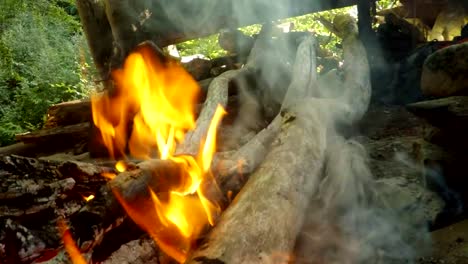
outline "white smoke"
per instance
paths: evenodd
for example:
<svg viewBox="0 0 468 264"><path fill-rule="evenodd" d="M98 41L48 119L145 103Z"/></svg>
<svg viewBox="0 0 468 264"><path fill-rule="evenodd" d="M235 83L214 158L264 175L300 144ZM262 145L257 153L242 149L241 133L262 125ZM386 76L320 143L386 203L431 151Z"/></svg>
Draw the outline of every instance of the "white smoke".
<svg viewBox="0 0 468 264"><path fill-rule="evenodd" d="M391 207L391 202L387 201L388 197L382 197L368 165L368 155L363 145L356 141L348 139L336 130L335 123L346 126L348 122L361 117L368 107L368 90L347 90L339 92L341 82L332 76L330 81L322 80L318 82L321 88L315 96L335 100L326 111L334 118L329 130L327 146L327 158L322 179L318 187L318 191L311 201L302 233L297 243L296 263L350 264L359 263L409 263L428 245L428 233L423 222L416 222L399 215L398 211ZM283 18L295 8L312 4L318 5L319 1L303 0L299 1L273 0L221 0L203 1L206 5L198 5L198 1L180 0L160 0L159 11L169 18L173 25L187 33L201 31L210 26L214 17L228 15L233 19L227 21L225 26L240 25L247 25L252 22L252 18L265 17ZM238 81L244 90L255 89L261 90L241 95L247 98L252 95L256 100L260 97L272 97L285 94L284 80L290 79L292 74L289 54L296 47L287 41L276 41L273 46L265 50L262 60L257 62L259 80L255 80L254 88L251 81ZM266 113L259 113L258 105L248 105L252 107L242 113L245 122L257 128L257 121ZM149 0L142 6L146 9L156 9ZM347 67L352 68L354 61L346 61ZM129 9L137 15L145 11ZM274 108L282 103L281 97ZM152 27L157 25L146 24L145 27ZM317 124L317 126L327 126L330 124ZM224 10L225 6L229 6L229 10ZM345 78L344 83L351 81Z"/></svg>

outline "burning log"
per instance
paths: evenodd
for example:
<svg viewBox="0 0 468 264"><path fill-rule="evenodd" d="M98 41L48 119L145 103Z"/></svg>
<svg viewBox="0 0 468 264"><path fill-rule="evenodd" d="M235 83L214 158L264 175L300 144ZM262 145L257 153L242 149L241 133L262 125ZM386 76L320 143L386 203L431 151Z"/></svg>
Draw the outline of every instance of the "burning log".
<svg viewBox="0 0 468 264"><path fill-rule="evenodd" d="M268 258L276 254L289 254L294 246L295 239L300 229L304 211L321 170L324 157L326 128L322 127L313 127L314 122L320 122L320 116L314 111L307 113L302 109L295 113L283 113L281 131L274 142L265 160L251 177L236 198L233 203L224 213L220 221L210 233L206 241L193 255L188 263L209 263L216 261L227 263L249 263L266 262ZM309 101L303 104L307 105L313 102Z"/></svg>
<svg viewBox="0 0 468 264"><path fill-rule="evenodd" d="M213 79L210 83L208 89L207 98L204 103L202 110L196 122L196 129L187 133L184 142L186 142L178 147L177 153L185 153L194 154L198 152L200 143L202 139L207 133L212 118L219 104L220 105L225 108L228 102L228 87L230 82L238 75L241 70L230 70Z"/></svg>
<svg viewBox="0 0 468 264"><path fill-rule="evenodd" d="M320 107L308 107L315 104L315 100L301 100L310 96L314 90L312 84L316 79L316 74L300 74L303 72L312 73L316 71L314 41L313 37L307 37L299 47L294 68L301 71L294 75L285 97L283 104L284 109L281 113L279 119L281 123L280 130L263 162L250 178L231 205L224 213L220 221L210 233L204 243L191 257L190 263L209 263L215 261L227 263L247 263L265 262L276 254L290 254L304 217L304 211L319 179L325 152L327 126L313 126L324 122Z"/></svg>
<svg viewBox="0 0 468 264"><path fill-rule="evenodd" d="M356 60L359 67L346 69L343 94L337 98L321 98L326 87L320 87L317 81L314 40L310 35L299 45L292 73L292 80L285 92L279 107L271 112L277 115L265 129L266 124L252 129L255 133L243 146L230 152L210 153L215 157L205 157L206 149L214 149L210 142L214 142L213 132L216 127L211 120L214 115L219 122L220 114L218 105L228 105L229 85L244 74L255 74L261 70L255 63L261 61L266 53L261 41L255 44L246 66L238 70L225 72L210 83L204 106L196 124L164 123L157 129L170 127L162 140L151 132L140 134L152 140L149 144L140 141L135 149L129 141L136 140L131 132L154 125L146 121L155 116L140 116L140 110L149 105L135 99L152 99L154 90L144 90L124 98L131 104L113 113L113 102L108 98L97 98L103 107L101 121L115 129L106 134L114 137L115 131L124 133L123 137L109 143L112 154L129 151L139 157L152 157L154 150L150 147L157 145L161 159L152 159L136 164L129 163L124 172L108 171L95 165L85 166L78 162L61 164L57 174L58 181L48 182L43 189L49 188L60 194L68 190L68 181L76 181L72 188L83 187L90 175L100 179L101 183L93 187L96 197L70 218L70 224L80 248L85 251L95 248L102 240L104 235L129 222L124 211L155 240L160 248L179 262L184 262L189 255L189 263L206 263L220 261L229 263L266 261L277 254L290 256L305 216L304 212L312 195L316 194L319 183L323 180L322 169L328 162L326 158L340 148L329 148L330 138L338 133L335 127L336 123L349 125L361 117L367 106L369 93L363 52L354 34L344 34L345 61ZM117 74L117 80L148 80L134 87L169 80L175 75L183 80L183 86L176 82L163 83L171 88L185 87L188 98L175 102L176 109L167 109L170 114L182 108L195 108L196 103L190 96L193 80L180 72L178 66L169 62L154 61L149 51L140 46L139 53L130 56L136 66L152 65L163 78L158 79L151 75L138 76L125 75L142 71L124 69ZM187 199L183 205L191 207L190 215L178 215L175 219L171 213L182 213L169 206L169 201L175 199ZM219 223L208 234L206 229L208 223L212 224L219 218L220 210L226 207L233 194L237 194L233 202L220 219ZM251 97L262 108L273 103L271 97ZM171 142L188 130L195 128L193 132L185 134L185 144L177 146ZM203 233L207 235L202 244L193 254L188 255L196 246L197 240ZM173 228L178 219L189 220L188 229L183 229L184 224ZM104 173L114 178L97 191L97 187L108 181L99 175ZM114 96L126 93L117 84ZM154 105L165 106L167 101L150 101ZM142 121L146 122L140 127L128 127ZM162 121L179 122L172 117ZM176 99L168 97L169 105ZM343 28L349 28L346 20ZM195 211L203 208L205 212Z"/></svg>
<svg viewBox="0 0 468 264"><path fill-rule="evenodd" d="M312 196L322 181L322 170L326 155L332 155L340 148L333 148L325 153L330 140L327 134L337 134L334 127L336 120L347 123L351 123L360 118L367 108L370 96L369 73L367 64L358 64L357 69L347 68L346 89L341 97L334 99L309 99L301 103L301 98L306 98L319 91L313 90L328 88L315 86L315 68L311 69L315 59L312 41L307 39L299 46L295 69L302 69L310 74L295 74L283 103L283 120L280 134L274 142L264 161L254 173L230 206L223 214L220 221L209 234L204 243L192 254L189 263L263 263L271 261L276 255L290 256L300 229L305 218L304 213ZM346 17L338 27L345 40L345 59L362 55L360 63L364 63L366 59L364 49L357 39L357 33ZM334 192L326 189L326 181L321 188L328 195ZM327 177L327 182L336 180Z"/></svg>

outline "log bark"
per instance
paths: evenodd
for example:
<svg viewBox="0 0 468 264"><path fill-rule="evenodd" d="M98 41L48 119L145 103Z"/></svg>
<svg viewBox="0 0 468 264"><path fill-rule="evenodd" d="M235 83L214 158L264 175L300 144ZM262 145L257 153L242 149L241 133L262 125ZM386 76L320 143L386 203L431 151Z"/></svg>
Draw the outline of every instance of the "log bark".
<svg viewBox="0 0 468 264"><path fill-rule="evenodd" d="M104 81L105 85L110 81L111 60L113 55L114 40L112 34L112 29L106 16L104 2L103 0L77 0L76 2L81 21L95 65L99 73L100 78Z"/></svg>
<svg viewBox="0 0 468 264"><path fill-rule="evenodd" d="M1 149L0 152L7 154L25 154L28 156L36 157L40 155L48 155L60 152L71 151L75 154L83 154L86 150L87 143L90 133L90 126L89 122L65 126L50 128L16 135L16 140L21 141L25 145L18 144L13 147L7 147L2 151ZM35 150L37 152L30 153L28 152Z"/></svg>
<svg viewBox="0 0 468 264"><path fill-rule="evenodd" d="M202 110L197 120L195 130L190 131L185 135L184 143L178 146L176 153L184 153L193 155L198 153L202 139L205 137L214 114L218 105L220 105L225 109L228 101L228 86L230 81L237 75L240 70L232 70L222 74L214 79L210 84L208 89L207 98L204 103Z"/></svg>
<svg viewBox="0 0 468 264"><path fill-rule="evenodd" d="M48 142L55 141L61 139L70 140L74 143L87 138L89 134L90 124L87 122L61 127L57 127L48 129L44 129L32 132L29 132L21 134L17 134L15 137L17 141L28 143L43 142L47 141Z"/></svg>
<svg viewBox="0 0 468 264"><path fill-rule="evenodd" d="M351 124L365 113L370 97L369 70L364 49L357 38L354 21L344 17L337 26L337 30L344 39L345 59L350 64L353 58L358 59L358 65L347 65L343 94L337 98L310 98L301 103L302 99L312 95L320 95L322 89L328 89L315 84L315 56L311 59L313 43L312 39L305 39L299 47L295 64L295 74L285 97L282 108L283 120L281 131L264 161L254 173L230 206L223 214L219 222L210 233L202 246L194 252L188 263L267 263L273 261L276 255L290 256L305 217L305 212L312 194L328 201L334 198L338 200L347 197L357 197L361 194L348 195L332 189L331 186L339 186L341 191L343 186L334 184L341 178L333 173L323 176L321 169L325 166L333 168L331 157L339 152L341 146L354 150L359 148L347 147L353 142L347 142L336 130L338 124ZM351 173L352 177L344 178L348 184L355 175ZM285 114L292 109L294 114ZM339 139L335 145L334 139Z"/></svg>
<svg viewBox="0 0 468 264"><path fill-rule="evenodd" d="M300 229L304 212L322 166L326 141L326 127L314 126L315 122L320 123L320 114L314 111L306 112L298 111L293 114L289 113L283 113L281 130L265 160L251 177L236 198L231 206L224 212L220 221L210 233L204 244L193 255L189 263L213 263L210 261L217 261L225 263L264 263L276 254L289 254L293 248L296 237ZM312 102L307 102L303 107Z"/></svg>
<svg viewBox="0 0 468 264"><path fill-rule="evenodd" d="M280 114L281 126L279 134L259 168L254 172L228 209L223 214L220 221L212 230L205 241L191 257L189 263L265 263L274 258L276 254L290 254L294 246L296 237L302 225L305 209L319 179L325 152L327 126L318 125L326 121L320 107L311 107L316 100L303 100L312 94L312 83L316 80L315 67L315 56L310 53L314 48L314 40L312 35L303 41L299 47L294 68L301 71L294 75L283 103L283 109ZM307 75L301 74L303 67Z"/></svg>
<svg viewBox="0 0 468 264"><path fill-rule="evenodd" d="M86 99L82 100L76 100L57 104L50 107L47 112L47 117L43 128L51 129L50 128L72 125L88 122L91 120L91 105L89 100Z"/></svg>

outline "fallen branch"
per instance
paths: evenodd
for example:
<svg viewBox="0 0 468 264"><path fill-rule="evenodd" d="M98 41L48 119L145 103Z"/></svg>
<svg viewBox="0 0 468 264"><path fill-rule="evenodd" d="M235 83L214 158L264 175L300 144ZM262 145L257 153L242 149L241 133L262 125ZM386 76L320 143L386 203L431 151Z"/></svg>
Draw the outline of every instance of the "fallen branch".
<svg viewBox="0 0 468 264"><path fill-rule="evenodd" d="M204 104L201 112L197 120L195 130L188 132L185 137L184 143L178 146L176 153L184 153L193 155L198 153L203 137L205 137L214 114L218 105L226 107L228 100L228 86L230 81L237 75L240 70L232 70L224 73L214 79L209 85L207 97Z"/></svg>
<svg viewBox="0 0 468 264"><path fill-rule="evenodd" d="M291 112L283 112L282 117L281 132L272 145L270 151L263 162L239 193L233 203L223 214L220 221L209 234L206 240L193 255L188 263L212 263L216 261L226 263L266 263L267 259L277 253L288 254L293 249L296 236L300 230L301 224L308 201L321 170L323 161L326 141L326 127L314 125L320 122L320 114L313 110L305 112L306 105L313 102L307 102Z"/></svg>
<svg viewBox="0 0 468 264"><path fill-rule="evenodd" d="M310 78L300 75L295 75L286 95L283 105L284 110L280 113L281 126L279 135L273 143L263 162L250 178L230 206L223 214L220 221L209 234L204 243L193 254L189 263L210 263L214 262L233 263L265 263L276 254L290 254L294 246L296 237L299 232L309 200L320 178L322 165L325 153L327 127L319 124L323 123L323 109L316 107L315 100L311 99L302 101L311 95L312 84L316 75L312 74ZM295 68L305 67L306 71L315 70L310 68L314 63L315 57L310 57L297 56ZM312 37L308 37L301 44L298 50L298 54L308 53L313 46L314 41Z"/></svg>

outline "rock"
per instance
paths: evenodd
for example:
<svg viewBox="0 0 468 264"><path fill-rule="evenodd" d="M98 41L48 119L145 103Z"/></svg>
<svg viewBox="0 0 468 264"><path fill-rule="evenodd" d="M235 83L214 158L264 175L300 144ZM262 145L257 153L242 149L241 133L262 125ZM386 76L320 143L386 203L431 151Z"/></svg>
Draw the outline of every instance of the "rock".
<svg viewBox="0 0 468 264"><path fill-rule="evenodd" d="M465 93L467 92L468 88L468 43L460 43L438 50L429 56L424 63L421 79L421 88L423 93L428 96L443 97Z"/></svg>
<svg viewBox="0 0 468 264"><path fill-rule="evenodd" d="M432 247L433 249L429 255L421 259L418 263L423 264L459 264L468 262L468 220L465 220L433 232L431 235L433 243Z"/></svg>
<svg viewBox="0 0 468 264"><path fill-rule="evenodd" d="M441 127L446 127L452 125L463 126L463 124L468 124L468 96L452 96L450 97L442 98L438 99L419 102L407 105L407 109L413 113L425 119L430 123L436 126Z"/></svg>
<svg viewBox="0 0 468 264"><path fill-rule="evenodd" d="M408 224L409 226L420 225L423 230L425 225L425 224L434 222L439 214L444 210L445 203L438 194L425 188L420 184L413 182L411 182L404 178L396 176L397 177L376 180L376 187L381 198L383 198L385 206L395 211L399 217L399 222Z"/></svg>
<svg viewBox="0 0 468 264"><path fill-rule="evenodd" d="M427 135L426 139L431 142L457 153L457 157L465 153L468 146L468 140L466 140L466 135L468 132L468 96L452 96L438 99L419 102L407 105L407 109L416 115L424 119L432 125L438 128Z"/></svg>

